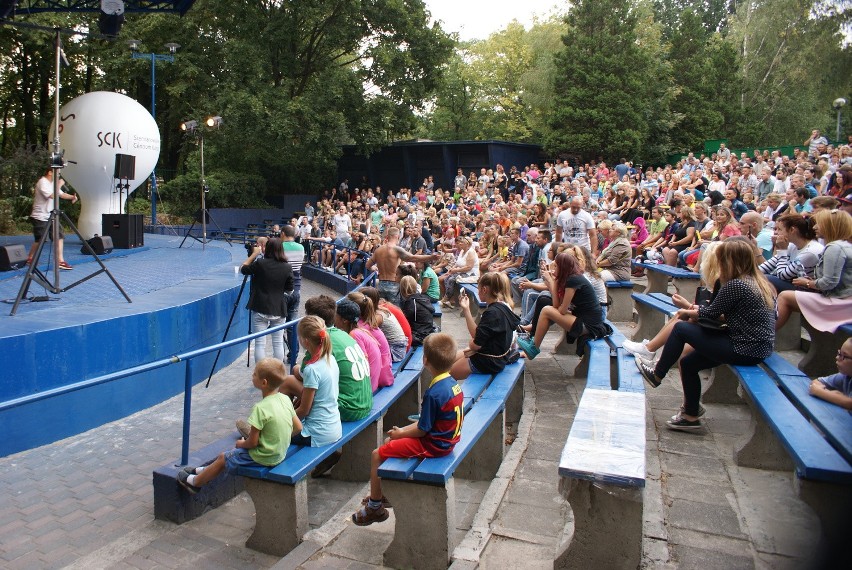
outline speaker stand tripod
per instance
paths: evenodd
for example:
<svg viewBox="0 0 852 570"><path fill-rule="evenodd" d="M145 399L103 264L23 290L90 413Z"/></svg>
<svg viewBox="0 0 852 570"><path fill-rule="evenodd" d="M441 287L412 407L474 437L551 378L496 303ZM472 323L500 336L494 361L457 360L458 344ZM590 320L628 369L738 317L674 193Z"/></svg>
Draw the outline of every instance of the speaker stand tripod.
<svg viewBox="0 0 852 570"><path fill-rule="evenodd" d="M179 246L181 248L189 237L201 243L202 246L214 240L207 238L207 220L209 220L216 228L225 241L231 246L234 246L231 240L228 236L221 228L206 208L200 211L200 215L198 215L191 225ZM202 231L202 235L200 238L192 234L193 229L198 222L198 218L201 218Z"/></svg>
<svg viewBox="0 0 852 570"><path fill-rule="evenodd" d="M48 222L48 231L45 231L38 243L32 260L24 276L23 282L17 296L9 316L14 316L20 303L27 293L31 283L35 282L54 294L62 293L102 273L106 274L128 302L132 302L130 298L94 251L90 244L84 239L68 216L60 210L52 209ZM57 243L59 232L60 219L65 221L80 239L84 246L100 266L99 270L65 287L60 287L59 276L58 257L54 255L54 278L53 282L37 267L49 233L53 236L53 245ZM58 176L57 168L54 175Z"/></svg>

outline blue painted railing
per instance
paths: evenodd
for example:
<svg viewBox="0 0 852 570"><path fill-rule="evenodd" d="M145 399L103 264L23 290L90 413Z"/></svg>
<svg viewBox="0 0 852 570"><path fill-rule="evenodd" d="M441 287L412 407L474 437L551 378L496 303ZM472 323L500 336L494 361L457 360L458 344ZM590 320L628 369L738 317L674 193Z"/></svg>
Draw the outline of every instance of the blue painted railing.
<svg viewBox="0 0 852 570"><path fill-rule="evenodd" d="M206 347L155 361L150 363L136 366L79 382L0 403L0 412L37 401L77 391L121 379L137 374L151 371L180 363L185 363L185 374L183 422L181 456L181 464L185 465L188 461L190 442L190 426L194 363L196 358L265 336L279 331L289 329L289 360L291 366L295 364L299 350L296 328L301 318L262 331L253 333ZM376 284L377 273L370 273L358 287Z"/></svg>

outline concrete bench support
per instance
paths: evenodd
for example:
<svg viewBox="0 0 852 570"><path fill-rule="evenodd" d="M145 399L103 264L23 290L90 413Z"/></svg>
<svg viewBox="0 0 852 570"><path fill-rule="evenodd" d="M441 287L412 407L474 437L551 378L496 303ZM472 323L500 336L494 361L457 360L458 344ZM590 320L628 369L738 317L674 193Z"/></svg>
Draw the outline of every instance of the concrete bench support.
<svg viewBox="0 0 852 570"><path fill-rule="evenodd" d="M414 567L413 561L417 561L416 567L422 569L446 570L454 546L452 538L456 524L454 478L450 478L444 485L429 485L408 481L401 481L390 479L383 479L383 491L393 505L396 523L393 540L384 554L384 565L393 568Z"/></svg>
<svg viewBox="0 0 852 570"><path fill-rule="evenodd" d="M560 492L567 497L574 515L574 535L561 544L553 565L554 569L580 569L597 568L634 570L640 565L642 546L643 489L626 489L584 480L562 478L560 482Z"/></svg>
<svg viewBox="0 0 852 570"><path fill-rule="evenodd" d="M619 288L608 288L607 293L611 299L611 303L607 308L607 318L609 321L622 322L632 322L633 318L633 303L631 297L633 288L621 287Z"/></svg>
<svg viewBox="0 0 852 570"><path fill-rule="evenodd" d="M712 369L710 377L710 383L702 395L702 400L706 403L729 404L741 404L742 400L738 393L739 383L737 378L728 366L721 365Z"/></svg>
<svg viewBox="0 0 852 570"><path fill-rule="evenodd" d="M749 400L751 413L749 429L735 446L733 454L734 461L738 466L745 467L778 471L792 471L795 466L776 434L772 432L768 424L759 413L755 411L754 403Z"/></svg>
<svg viewBox="0 0 852 570"><path fill-rule="evenodd" d="M497 473L504 456L505 430L505 412L498 414L456 469L454 476L466 479L483 481L493 479Z"/></svg>
<svg viewBox="0 0 852 570"><path fill-rule="evenodd" d="M802 334L801 331L802 325L801 318L801 314L797 312L793 312L784 326L780 330L776 331L774 346L774 351L799 350L801 347Z"/></svg>
<svg viewBox="0 0 852 570"><path fill-rule="evenodd" d="M850 546L848 533L849 515L852 510L852 486L812 480L801 479L793 476L796 491L799 497L812 508L820 520L823 533L828 540L829 547L834 555L838 556L836 560L844 559L848 560L852 546Z"/></svg>
<svg viewBox="0 0 852 570"><path fill-rule="evenodd" d="M304 479L294 485L286 485L274 482L250 478L245 478L245 486L255 506L256 518L254 531L246 543L246 547L271 555L283 557L298 545L304 535L308 530L307 483Z"/></svg>
<svg viewBox="0 0 852 570"><path fill-rule="evenodd" d="M635 304L638 315L637 329L633 336L633 340L639 342L645 339L651 339L662 329L666 322L667 316L658 310L642 303L636 302Z"/></svg>
<svg viewBox="0 0 852 570"><path fill-rule="evenodd" d="M836 373L835 357L838 350L849 335L839 330L833 333L819 331L812 327L806 320L802 320L803 325L810 335L811 341L808 351L798 364L798 369L811 377L817 377Z"/></svg>
<svg viewBox="0 0 852 570"><path fill-rule="evenodd" d="M695 299L697 289L700 285L700 280L692 278L680 278L674 277L672 280L673 285L679 294L686 299L692 301Z"/></svg>
<svg viewBox="0 0 852 570"><path fill-rule="evenodd" d="M645 294L656 293L667 293L669 277L667 274L660 272L646 269L647 285L644 291Z"/></svg>
<svg viewBox="0 0 852 570"><path fill-rule="evenodd" d="M372 451L378 447L382 438L383 422L380 417L379 420L366 427L342 448L343 454L340 460L331 472L331 478L344 481L368 481L370 476L370 465Z"/></svg>

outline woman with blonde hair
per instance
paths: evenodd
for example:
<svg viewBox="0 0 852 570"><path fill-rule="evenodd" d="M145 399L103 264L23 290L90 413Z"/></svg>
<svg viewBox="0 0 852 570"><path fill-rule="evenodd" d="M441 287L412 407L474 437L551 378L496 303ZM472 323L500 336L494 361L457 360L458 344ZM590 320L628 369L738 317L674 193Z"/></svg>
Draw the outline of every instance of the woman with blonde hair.
<svg viewBox="0 0 852 570"><path fill-rule="evenodd" d="M811 326L822 332L833 332L841 325L852 321L852 243L852 217L843 210L823 210L814 215L815 222L814 229L816 236L824 239L825 247L814 271L815 278L801 277L792 280L792 284L806 290L784 291L778 296L778 318L776 328L783 327L792 311L801 312Z"/></svg>
<svg viewBox="0 0 852 570"><path fill-rule="evenodd" d="M637 366L647 382L657 388L674 364L679 364L684 396L683 410L666 423L669 428L675 430L693 430L702 428L701 385L699 371L723 364L755 365L772 354L775 334L774 289L757 267L753 245L742 239L728 239L715 249L718 257L720 289L710 305L679 310L674 317L682 321L675 324L664 346L659 360L655 363L637 356ZM726 327L702 327L704 319L718 321L724 314ZM694 350L683 353L687 344Z"/></svg>
<svg viewBox="0 0 852 570"><path fill-rule="evenodd" d="M471 339L466 350L458 352L456 360L450 370L450 375L457 380L465 379L472 373L499 374L513 357L512 342L514 332L520 320L512 310L512 297L509 278L503 273L488 272L480 276L478 283L478 295L488 306L482 311L479 324L475 322L470 312L470 301L466 295L461 295L460 299L461 315L465 320Z"/></svg>

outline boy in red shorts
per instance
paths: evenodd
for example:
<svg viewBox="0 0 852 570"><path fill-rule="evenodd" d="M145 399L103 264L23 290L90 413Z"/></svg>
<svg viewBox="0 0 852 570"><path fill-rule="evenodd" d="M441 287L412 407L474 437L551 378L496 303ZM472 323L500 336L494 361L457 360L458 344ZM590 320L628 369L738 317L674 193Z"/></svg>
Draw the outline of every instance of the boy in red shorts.
<svg viewBox="0 0 852 570"><path fill-rule="evenodd" d="M387 432L388 437L383 445L371 453L370 495L362 501L363 507L351 516L355 525L364 526L387 520L389 503L383 495L378 470L381 463L388 458L416 458L439 457L448 455L459 440L463 419L463 393L461 388L448 372L454 361L457 348L455 340L447 333L433 333L425 338L423 345L423 366L434 376L423 397L419 421L402 428L395 426Z"/></svg>

